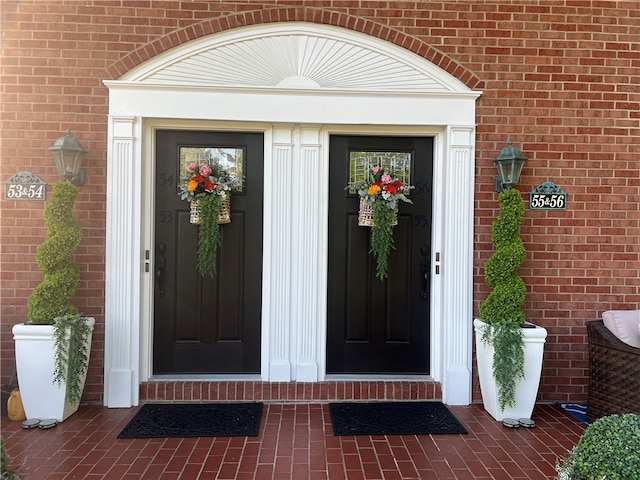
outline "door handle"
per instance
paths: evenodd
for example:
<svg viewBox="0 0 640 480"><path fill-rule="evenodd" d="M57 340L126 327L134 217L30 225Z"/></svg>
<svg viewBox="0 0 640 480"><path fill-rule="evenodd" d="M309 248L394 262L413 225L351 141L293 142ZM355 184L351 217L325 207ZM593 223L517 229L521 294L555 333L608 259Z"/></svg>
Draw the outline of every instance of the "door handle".
<svg viewBox="0 0 640 480"><path fill-rule="evenodd" d="M422 286L420 296L421 300L427 300L429 295L430 268L430 261L424 258L421 262L421 266L420 270L421 274L421 284Z"/></svg>
<svg viewBox="0 0 640 480"><path fill-rule="evenodd" d="M156 261L156 266L157 268L156 273L156 277L159 284L162 275L162 271L165 269L166 265L166 260L164 256L163 255L159 255Z"/></svg>
<svg viewBox="0 0 640 480"><path fill-rule="evenodd" d="M160 287L161 279L162 269L158 268L156 272L156 278L158 286L159 287Z"/></svg>

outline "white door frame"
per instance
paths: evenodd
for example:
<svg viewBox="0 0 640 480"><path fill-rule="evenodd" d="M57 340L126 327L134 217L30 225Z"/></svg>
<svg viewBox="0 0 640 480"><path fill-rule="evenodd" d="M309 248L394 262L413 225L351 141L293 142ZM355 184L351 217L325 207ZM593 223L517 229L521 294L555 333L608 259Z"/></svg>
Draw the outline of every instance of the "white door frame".
<svg viewBox="0 0 640 480"><path fill-rule="evenodd" d="M468 404L471 400L471 357L475 101L479 94L427 61L403 49L370 36L335 27L302 23L283 23L241 28L195 40L151 59L118 80L105 82L109 90L105 331L105 405L116 408L138 405L139 382L150 379L151 366L153 286L154 131L159 128L260 131L265 135L264 237L261 378L266 381L320 381L325 377L327 225L328 140L331 133L431 136L435 138L434 166L433 257L432 285L431 378L442 383L445 404ZM252 52L272 52L267 69ZM283 188L265 188L276 183Z"/></svg>

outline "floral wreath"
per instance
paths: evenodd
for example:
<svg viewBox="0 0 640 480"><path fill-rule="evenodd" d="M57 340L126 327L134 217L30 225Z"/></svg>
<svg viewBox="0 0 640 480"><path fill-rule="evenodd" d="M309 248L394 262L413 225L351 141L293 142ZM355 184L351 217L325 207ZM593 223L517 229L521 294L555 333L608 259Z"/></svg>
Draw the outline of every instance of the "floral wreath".
<svg viewBox="0 0 640 480"><path fill-rule="evenodd" d="M347 188L356 190L359 196L365 198L370 205L376 202L384 202L388 208L393 210L397 208L398 202L401 201L412 203L406 196L414 186L404 185L398 178L394 178L390 175L385 173L382 167L378 165L371 167L368 180L350 183Z"/></svg>
<svg viewBox="0 0 640 480"><path fill-rule="evenodd" d="M216 276L217 270L217 252L222 243L222 234L217 220L223 204L223 200L231 193L231 186L234 182L234 177L216 162L211 164L207 163L200 164L193 162L188 165L187 170L189 177L180 184L180 198L192 202L192 208L196 208L200 218L198 237L197 268L202 275Z"/></svg>
<svg viewBox="0 0 640 480"><path fill-rule="evenodd" d="M385 173L382 167L376 165L370 168L369 179L362 181L349 183L345 189L355 190L358 194L373 210L373 222L371 226L371 247L369 253L373 253L376 260L376 276L383 281L388 275L388 257L390 250L394 248L393 227L400 201L409 203L413 203L407 196L413 187L402 183L399 179Z"/></svg>
<svg viewBox="0 0 640 480"><path fill-rule="evenodd" d="M182 200L193 200L197 198L202 198L208 195L215 194L223 196L230 192L233 179L229 173L217 163L211 164L206 163L202 164L193 162L188 165L187 170L190 176L187 180L182 182L180 186L181 189L180 196Z"/></svg>

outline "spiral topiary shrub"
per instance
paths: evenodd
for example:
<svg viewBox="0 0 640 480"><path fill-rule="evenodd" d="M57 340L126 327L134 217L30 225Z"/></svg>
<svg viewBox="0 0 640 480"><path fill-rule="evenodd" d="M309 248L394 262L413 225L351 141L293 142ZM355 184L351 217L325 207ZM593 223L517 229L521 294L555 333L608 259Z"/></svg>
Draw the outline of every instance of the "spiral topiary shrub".
<svg viewBox="0 0 640 480"><path fill-rule="evenodd" d="M524 346L521 326L525 319L523 308L527 287L515 271L525 262L526 251L520 236L520 228L524 214L524 202L519 191L515 189L506 189L499 194L500 212L492 226L492 242L496 250L485 266L485 281L492 291L480 308L480 318L490 326L483 334L482 341L490 344L494 347L493 372L498 391L498 402L502 411L506 406L514 407L517 382L524 377Z"/></svg>
<svg viewBox="0 0 640 480"><path fill-rule="evenodd" d="M48 229L46 241L38 247L36 255L37 264L44 275L44 280L33 291L28 300L28 318L31 323L42 324L51 324L55 318L70 315L78 315L78 309L70 301L80 283L80 276L78 267L74 264L73 255L80 243L82 236L81 230L73 216L73 208L77 193L77 188L69 182L58 182L53 185L51 197L44 211L44 219Z"/></svg>
<svg viewBox="0 0 640 480"><path fill-rule="evenodd" d="M600 418L587 427L578 444L558 468L558 480L640 480L640 416L630 413L622 415L612 415Z"/></svg>

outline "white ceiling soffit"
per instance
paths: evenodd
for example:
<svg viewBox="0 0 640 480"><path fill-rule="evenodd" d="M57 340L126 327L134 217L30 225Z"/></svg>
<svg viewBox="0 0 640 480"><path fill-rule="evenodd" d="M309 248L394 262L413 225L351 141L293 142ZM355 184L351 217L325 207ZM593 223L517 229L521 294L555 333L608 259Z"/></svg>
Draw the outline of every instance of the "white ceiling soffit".
<svg viewBox="0 0 640 480"><path fill-rule="evenodd" d="M471 91L463 83L435 65L405 49L371 36L332 26L289 22L239 28L201 38L176 47L145 62L120 78L120 82L150 85L168 85L281 89L397 92L462 93Z"/></svg>

